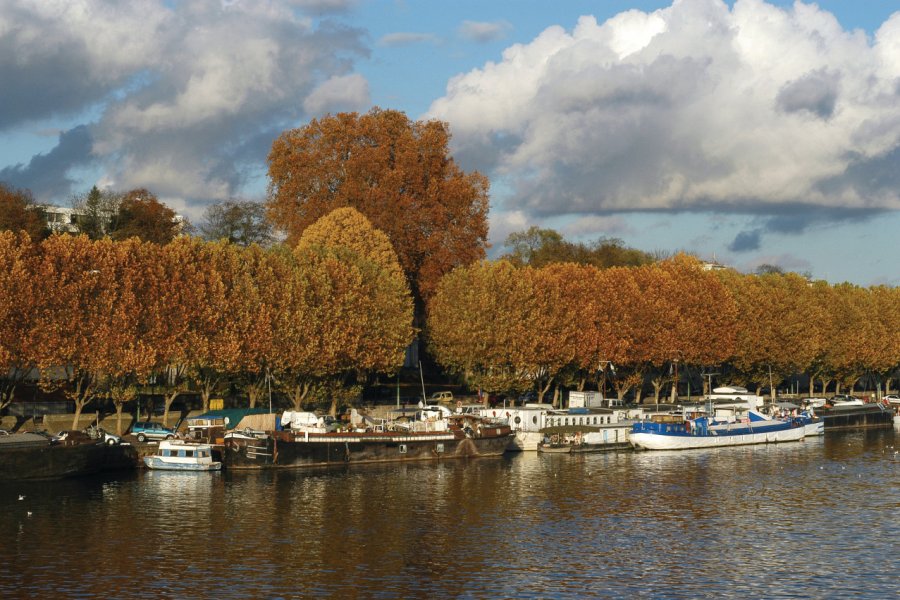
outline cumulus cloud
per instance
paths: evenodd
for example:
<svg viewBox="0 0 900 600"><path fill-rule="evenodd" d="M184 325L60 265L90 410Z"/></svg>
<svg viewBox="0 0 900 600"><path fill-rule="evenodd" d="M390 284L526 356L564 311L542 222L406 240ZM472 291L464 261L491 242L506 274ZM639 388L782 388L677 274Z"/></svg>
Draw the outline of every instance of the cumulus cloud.
<svg viewBox="0 0 900 600"><path fill-rule="evenodd" d="M446 95L432 103L428 115L451 123L455 155L465 168L479 168L508 181L512 190L503 208L537 217L651 210L716 210L778 213L787 207L825 207L836 217L858 211L900 210L900 13L895 13L869 40L862 30L846 31L830 13L802 1L783 9L758 0L736 0L732 8L720 0L681 1L651 14L632 9L601 23L591 16L582 16L571 30L550 26L530 42L507 47L501 59L455 77L448 83ZM748 249L760 240L749 231L734 243Z"/></svg>
<svg viewBox="0 0 900 600"><path fill-rule="evenodd" d="M367 96L367 82L352 74L354 60L368 55L363 32L325 19L315 23L304 14L351 7L349 0L287 2L245 1L229 3L214 0L174 3L163 0L130 3L90 0L49 3L12 0L0 4L0 82L0 131L59 116L82 121L91 156L103 177L122 190L143 185L161 197L188 198L192 203L225 198L237 193L249 174L259 172L274 136L308 117L307 110L324 111L359 106ZM69 168L78 166L83 157L63 150L63 138L59 147L45 157L54 159L58 190L66 184L65 156L70 156Z"/></svg>
<svg viewBox="0 0 900 600"><path fill-rule="evenodd" d="M369 104L369 90L368 81L362 76L357 74L333 77L324 82L311 92L304 101L303 106L306 113L312 116L320 116L327 112L348 111L361 110Z"/></svg>
<svg viewBox="0 0 900 600"><path fill-rule="evenodd" d="M503 20L491 22L467 21L462 22L458 30L461 36L472 41L480 43L484 43L501 39L512 29L512 25L507 21Z"/></svg>

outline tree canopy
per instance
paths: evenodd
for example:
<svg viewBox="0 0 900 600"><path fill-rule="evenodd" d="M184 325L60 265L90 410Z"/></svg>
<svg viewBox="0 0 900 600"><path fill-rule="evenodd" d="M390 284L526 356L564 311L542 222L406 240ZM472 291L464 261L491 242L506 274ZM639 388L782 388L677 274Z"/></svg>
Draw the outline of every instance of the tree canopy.
<svg viewBox="0 0 900 600"><path fill-rule="evenodd" d="M233 199L209 205L206 209L199 230L204 239L211 241L222 240L243 246L248 246L255 243L264 246L270 245L275 239L273 228L266 215L265 205L259 202Z"/></svg>
<svg viewBox="0 0 900 600"><path fill-rule="evenodd" d="M416 297L425 299L432 294L442 276L457 266L469 264L484 257L487 243L488 180L481 173L464 173L449 155L448 146L450 135L447 124L437 121L412 121L402 112L375 108L366 114L344 113L313 120L303 127L283 132L273 144L269 157L268 214L273 223L287 234L288 243L294 245L310 225L336 208L353 207L368 218L373 226L387 234Z"/></svg>
<svg viewBox="0 0 900 600"><path fill-rule="evenodd" d="M25 232L32 240L40 240L50 234L42 208L36 204L31 194L28 190L15 189L0 182L0 231Z"/></svg>
<svg viewBox="0 0 900 600"><path fill-rule="evenodd" d="M605 268L616 266L634 266L653 263L656 259L652 255L636 249L626 247L623 241L617 238L600 238L591 244L568 242L557 231L533 226L524 231L511 233L504 242L504 247L511 249L503 258L518 266L526 265L534 267L542 267L550 264L570 262Z"/></svg>

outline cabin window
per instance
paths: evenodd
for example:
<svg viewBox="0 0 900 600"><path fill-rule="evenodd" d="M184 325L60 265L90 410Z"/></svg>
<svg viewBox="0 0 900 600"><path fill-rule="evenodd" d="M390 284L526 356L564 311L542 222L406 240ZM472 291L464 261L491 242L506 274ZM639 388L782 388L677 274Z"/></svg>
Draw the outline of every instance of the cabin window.
<svg viewBox="0 0 900 600"><path fill-rule="evenodd" d="M536 425L537 423L537 417L535 414L532 419L533 424Z"/></svg>
<svg viewBox="0 0 900 600"><path fill-rule="evenodd" d="M188 457L193 457L194 455L194 451L192 450L186 450L185 452L185 456Z"/></svg>
<svg viewBox="0 0 900 600"><path fill-rule="evenodd" d="M521 417L517 416L516 416L514 420L515 425L516 424L519 424L521 421Z"/></svg>
<svg viewBox="0 0 900 600"><path fill-rule="evenodd" d="M405 444L400 444L398 448L400 454L406 454L407 452L407 445Z"/></svg>

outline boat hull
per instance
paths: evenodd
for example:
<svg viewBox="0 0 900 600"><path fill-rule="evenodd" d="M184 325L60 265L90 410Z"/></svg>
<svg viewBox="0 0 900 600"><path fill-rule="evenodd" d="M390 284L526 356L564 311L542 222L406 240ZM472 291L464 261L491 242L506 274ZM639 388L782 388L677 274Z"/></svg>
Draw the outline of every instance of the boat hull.
<svg viewBox="0 0 900 600"><path fill-rule="evenodd" d="M336 465L434 460L471 457L499 456L504 453L512 435L507 426L483 431L480 437L468 437L459 432L414 433L314 434L298 434L286 432L271 432L263 437L233 436L226 438L223 456L224 468L232 469L310 468Z"/></svg>
<svg viewBox="0 0 900 600"><path fill-rule="evenodd" d="M148 456L143 459L145 466L151 469L159 470L182 471L217 471L222 469L222 462L216 461L208 463L192 463L167 461L161 457L155 456Z"/></svg>
<svg viewBox="0 0 900 600"><path fill-rule="evenodd" d="M40 447L3 449L0 453L0 481L57 479L92 474L104 471L133 468L137 465L137 455L134 447L125 445L112 445L101 443L84 443L80 444L56 444Z"/></svg>
<svg viewBox="0 0 900 600"><path fill-rule="evenodd" d="M805 427L793 427L788 429L775 430L756 433L746 433L723 435L692 435L688 434L680 435L651 433L647 432L632 432L630 438L631 443L636 449L647 450L678 450L775 443L793 442L802 440L805 435Z"/></svg>

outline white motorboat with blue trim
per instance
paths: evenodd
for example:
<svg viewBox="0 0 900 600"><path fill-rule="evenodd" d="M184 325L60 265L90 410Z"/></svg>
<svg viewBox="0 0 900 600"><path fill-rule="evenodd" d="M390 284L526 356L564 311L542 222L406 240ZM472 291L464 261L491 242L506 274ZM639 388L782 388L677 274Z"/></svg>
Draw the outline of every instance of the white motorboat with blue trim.
<svg viewBox="0 0 900 600"><path fill-rule="evenodd" d="M199 471L216 471L222 469L222 463L213 459L212 446L208 444L189 443L182 440L168 440L160 442L157 453L151 456L144 457L143 461L148 468L160 470Z"/></svg>
<svg viewBox="0 0 900 600"><path fill-rule="evenodd" d="M788 442L802 440L806 434L806 424L802 418L773 419L751 409L743 419L733 421L721 420L707 416L699 416L695 418L679 418L674 415L667 419L659 419L634 423L629 440L636 449L649 450L674 450Z"/></svg>

